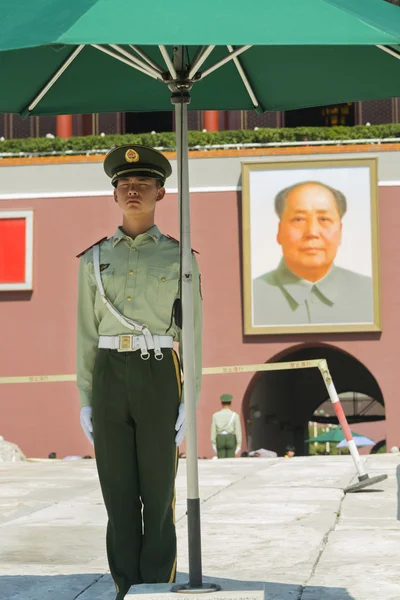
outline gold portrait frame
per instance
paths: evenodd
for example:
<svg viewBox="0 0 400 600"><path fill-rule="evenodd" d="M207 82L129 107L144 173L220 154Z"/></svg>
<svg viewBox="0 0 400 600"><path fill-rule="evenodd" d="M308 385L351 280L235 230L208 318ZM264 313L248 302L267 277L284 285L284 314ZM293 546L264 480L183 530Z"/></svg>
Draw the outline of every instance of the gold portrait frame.
<svg viewBox="0 0 400 600"><path fill-rule="evenodd" d="M334 159L249 162L242 162L242 232L243 248L242 252L243 272L244 324L244 333L247 335L323 333L348 332L381 332L381 304L379 250L378 180L378 157L349 159ZM373 303L373 319L371 323L310 324L290 325L286 324L258 326L253 326L252 303L252 283L251 228L251 199L250 178L253 171L285 170L300 169L354 167L368 167L370 175L370 207Z"/></svg>

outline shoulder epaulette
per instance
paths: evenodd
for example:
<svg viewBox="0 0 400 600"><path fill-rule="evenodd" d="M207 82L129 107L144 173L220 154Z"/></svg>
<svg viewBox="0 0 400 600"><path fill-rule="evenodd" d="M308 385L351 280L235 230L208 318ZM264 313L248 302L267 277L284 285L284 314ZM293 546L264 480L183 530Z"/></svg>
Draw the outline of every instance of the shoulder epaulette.
<svg viewBox="0 0 400 600"><path fill-rule="evenodd" d="M103 237L103 238L93 244L89 247L87 248L79 254L78 253L77 258L79 258L82 256L92 248L96 245L99 244L108 239L107 237Z"/></svg>
<svg viewBox="0 0 400 600"><path fill-rule="evenodd" d="M180 241L175 238L167 234L166 233L166 237L167 237L172 240L178 243L179 245ZM192 248L191 251L197 254L199 254L199 252Z"/></svg>

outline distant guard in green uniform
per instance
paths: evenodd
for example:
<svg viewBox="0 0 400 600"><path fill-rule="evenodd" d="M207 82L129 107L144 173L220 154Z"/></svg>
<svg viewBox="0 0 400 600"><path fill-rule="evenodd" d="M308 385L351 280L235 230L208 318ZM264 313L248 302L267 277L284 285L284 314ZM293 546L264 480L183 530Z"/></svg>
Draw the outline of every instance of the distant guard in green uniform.
<svg viewBox="0 0 400 600"><path fill-rule="evenodd" d="M114 148L105 158L104 167L114 187L114 199L122 213L122 224L110 238L102 240L80 255L78 313L77 378L81 401L81 423L85 433L94 445L101 488L108 515L107 550L110 569L117 591L116 600L123 599L133 584L174 582L176 573L175 482L177 463L177 448L184 438L185 420L180 365L173 343L178 342L181 353L180 268L179 243L160 232L154 221L156 205L165 195L164 181L171 173L171 164L161 153L151 148L133 145ZM201 304L200 277L197 262L193 254L196 387L198 401L201 383Z"/></svg>
<svg viewBox="0 0 400 600"><path fill-rule="evenodd" d="M231 458L240 453L242 441L242 433L240 419L239 415L230 408L233 397L229 394L223 394L220 398L222 406L221 410L215 413L212 418L211 435L211 440L213 448L219 458Z"/></svg>

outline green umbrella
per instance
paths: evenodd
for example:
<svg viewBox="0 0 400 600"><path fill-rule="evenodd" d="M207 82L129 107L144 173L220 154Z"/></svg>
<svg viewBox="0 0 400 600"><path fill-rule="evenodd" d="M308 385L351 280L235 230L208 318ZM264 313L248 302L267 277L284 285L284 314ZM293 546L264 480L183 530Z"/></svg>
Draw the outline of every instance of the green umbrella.
<svg viewBox="0 0 400 600"><path fill-rule="evenodd" d="M172 47L177 44L185 46L184 63L193 65L190 79L198 77L191 104L192 109L232 109L285 110L315 105L400 96L399 63L400 9L382 0L283 0L276 2L261 0L231 0L228 5L220 0L204 0L200 2L153 0L150 5L129 0L17 0L0 0L2 20L0 47L0 79L3 84L0 99L0 111L36 115L118 111L169 110L170 98L167 87L163 90L158 81L170 76L160 52L159 44L167 56L172 57ZM39 102L33 102L40 92L60 69L67 66L66 70ZM237 60L231 60L221 69L210 71L218 62L226 59L234 46L239 52ZM193 68L199 48L201 53L201 69ZM150 77L137 68L153 73Z"/></svg>
<svg viewBox="0 0 400 600"><path fill-rule="evenodd" d="M17 113L21 116L101 112L167 110L174 103L176 116L178 179L182 258L183 354L187 432L187 473L190 588L201 587L200 508L198 483L193 340L192 288L187 131L187 107L190 101L193 109L230 109L283 110L343 102L400 96L400 8L380 0L250 0L175 1L153 0L150 4L124 0L0 0L1 28L0 51L0 112Z"/></svg>
<svg viewBox="0 0 400 600"><path fill-rule="evenodd" d="M345 438L343 431L341 427L337 427L321 434L316 437L306 440L307 443L317 442L322 443L328 443L326 442L334 443L338 443L344 440ZM351 431L353 438L358 436L362 437L362 435Z"/></svg>

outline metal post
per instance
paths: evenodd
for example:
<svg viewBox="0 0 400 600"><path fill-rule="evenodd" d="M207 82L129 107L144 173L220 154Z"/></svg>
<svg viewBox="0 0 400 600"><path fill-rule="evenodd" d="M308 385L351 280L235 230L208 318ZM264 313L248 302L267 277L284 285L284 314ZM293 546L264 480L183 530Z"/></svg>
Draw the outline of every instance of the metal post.
<svg viewBox="0 0 400 600"><path fill-rule="evenodd" d="M182 313L183 317L182 332L183 351L184 389L186 432L187 500L188 543L189 555L189 584L174 586L173 591L182 592L193 590L200 592L216 591L221 587L211 584L203 586L202 575L200 507L198 475L196 408L195 365L193 295L191 238L190 223L189 163L188 152L188 123L187 106L190 101L190 82L185 81L184 72L184 47L177 47L174 52L174 67L177 73L177 80L169 86L173 91L171 100L175 107L179 210L180 216L181 289Z"/></svg>
<svg viewBox="0 0 400 600"><path fill-rule="evenodd" d="M190 224L190 211L188 165L187 120L187 104L180 103L175 105L177 148L178 190L180 217L181 269L182 269L181 282L183 325L182 331L183 341L183 361L186 429L187 505L189 548L189 578L191 587L201 587L202 581L200 514L200 507L198 477L195 376L194 341L193 291L192 286L192 262Z"/></svg>
<svg viewBox="0 0 400 600"><path fill-rule="evenodd" d="M351 431L335 388L334 384L327 367L326 368L323 373L323 379L340 425L346 440L347 440L349 449L356 467L359 479L361 481L368 478L368 476L361 461L357 447L353 439Z"/></svg>
<svg viewBox="0 0 400 600"><path fill-rule="evenodd" d="M387 478L387 475L383 475L370 478L365 469L361 461L360 456L345 415L328 368L327 362L323 360L319 363L319 368L321 373L330 398L340 425L343 431L345 438L348 443L348 447L357 470L358 478L358 483L352 485L345 489L345 492L350 492L357 491L363 488L374 484Z"/></svg>

